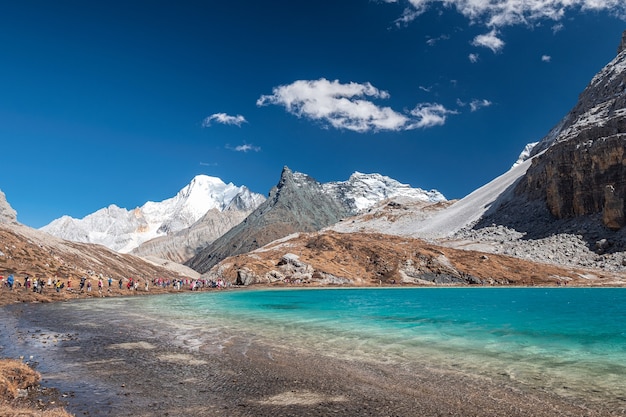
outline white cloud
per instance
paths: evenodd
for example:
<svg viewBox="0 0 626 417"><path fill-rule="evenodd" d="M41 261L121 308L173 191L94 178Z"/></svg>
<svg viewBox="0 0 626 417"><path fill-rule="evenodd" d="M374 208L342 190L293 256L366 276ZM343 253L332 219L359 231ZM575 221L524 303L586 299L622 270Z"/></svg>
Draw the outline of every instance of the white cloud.
<svg viewBox="0 0 626 417"><path fill-rule="evenodd" d="M205 118L202 123L202 127L209 127L214 122L230 125L234 125L241 126L241 124L247 122L245 118L242 115L232 116L225 113L216 113L212 115Z"/></svg>
<svg viewBox="0 0 626 417"><path fill-rule="evenodd" d="M410 129L417 128L425 128L440 125L444 125L448 114L457 114L458 112L446 109L443 105L435 103L423 103L415 107L411 112L411 114L415 119L408 128Z"/></svg>
<svg viewBox="0 0 626 417"><path fill-rule="evenodd" d="M561 31L564 27L565 26L561 23L559 23L552 26L552 30L553 34L555 34Z"/></svg>
<svg viewBox="0 0 626 417"><path fill-rule="evenodd" d="M435 46L439 41L446 40L450 39L450 35L447 35L445 34L435 38L431 38L427 39L426 43L430 46Z"/></svg>
<svg viewBox="0 0 626 417"><path fill-rule="evenodd" d="M471 63L475 63L478 62L479 58L479 54L474 53L470 53L468 56L468 60L469 59Z"/></svg>
<svg viewBox="0 0 626 417"><path fill-rule="evenodd" d="M490 49L495 53L499 52L503 48L505 44L499 37L498 39L497 33L495 29L486 34L476 36L472 42L472 45L477 46L486 47Z"/></svg>
<svg viewBox="0 0 626 417"><path fill-rule="evenodd" d="M542 55L541 60L543 62L547 62L547 63L551 62L551 56L547 55Z"/></svg>
<svg viewBox="0 0 626 417"><path fill-rule="evenodd" d="M492 105L492 102L488 100L484 99L475 99L470 102L470 111L473 112L485 107L488 107Z"/></svg>
<svg viewBox="0 0 626 417"><path fill-rule="evenodd" d="M464 107L468 105L469 105L471 113L472 112L474 112L482 108L491 106L493 103L490 101L486 99L474 99L467 103L461 100L462 99L457 99L456 101L458 106L460 107Z"/></svg>
<svg viewBox="0 0 626 417"><path fill-rule="evenodd" d="M435 104L419 105L415 108L422 111L413 110L407 115L396 111L389 107L382 107L370 100L389 98L389 93L378 89L369 83L360 84L355 82L341 83L337 80L332 81L322 78L318 80L298 80L291 84L274 87L271 95L263 95L257 101L258 106L273 104L282 106L291 114L327 124L338 129L344 129L362 133L374 131L397 131L443 124L446 114L451 113L441 105Z"/></svg>
<svg viewBox="0 0 626 417"><path fill-rule="evenodd" d="M474 23L482 24L490 28L498 28L520 24L532 26L542 20L552 20L556 22L562 20L567 12L572 11L593 12L605 11L626 20L626 2L622 0L403 0L408 4L402 16L397 20L397 24L406 24L425 12L430 6L439 4L445 7L453 7L461 14ZM385 1L389 3L394 3L397 1Z"/></svg>
<svg viewBox="0 0 626 417"><path fill-rule="evenodd" d="M239 145L234 147L230 145L226 145L226 149L227 149L239 152L243 152L245 153L251 151L258 152L262 149L260 147L249 144L242 144L244 145Z"/></svg>

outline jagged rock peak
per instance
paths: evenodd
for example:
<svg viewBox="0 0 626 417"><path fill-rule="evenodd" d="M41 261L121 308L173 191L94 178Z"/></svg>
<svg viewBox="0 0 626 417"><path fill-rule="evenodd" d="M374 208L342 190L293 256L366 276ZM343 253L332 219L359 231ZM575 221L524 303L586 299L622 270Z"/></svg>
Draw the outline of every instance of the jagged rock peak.
<svg viewBox="0 0 626 417"><path fill-rule="evenodd" d="M11 207L7 201L4 193L0 189L0 223L4 223L17 224L17 214L15 210Z"/></svg>
<svg viewBox="0 0 626 417"><path fill-rule="evenodd" d="M622 34L622 36L620 44L618 48L617 53L619 54L626 49L626 29Z"/></svg>
<svg viewBox="0 0 626 417"><path fill-rule="evenodd" d="M293 171L286 166L284 166L281 175L280 179L277 185L278 188L282 188L288 185L302 186L303 185L319 184L315 179L306 174L294 171Z"/></svg>
<svg viewBox="0 0 626 417"><path fill-rule="evenodd" d="M604 226L616 230L625 225L624 203L626 196L624 185L626 181L626 53L620 54L597 73L579 97L577 104L531 152L537 156L523 178L516 187L515 193L533 200L541 199L545 201L551 214L559 219L602 213ZM622 36L619 51L626 49L626 31Z"/></svg>
<svg viewBox="0 0 626 417"><path fill-rule="evenodd" d="M366 209L385 199L399 197L405 197L414 200L429 202L439 202L446 201L445 196L436 190L427 191L420 188L413 188L408 184L404 184L390 177L375 173L367 174L358 172L354 172L346 182L330 183L333 185L343 189L347 197L352 199L358 211Z"/></svg>
<svg viewBox="0 0 626 417"><path fill-rule="evenodd" d="M354 172L347 181L336 181L325 183L320 183L312 177L306 174L292 171L285 165L278 184L270 193L270 198L274 198L286 189L293 188L301 188L314 189L341 202L345 207L350 207L349 211L353 214L361 210L367 209L378 202L388 198L405 197L414 200L433 202L447 201L445 196L436 190L427 191L419 188L414 188L389 177L376 173L369 174L358 172Z"/></svg>

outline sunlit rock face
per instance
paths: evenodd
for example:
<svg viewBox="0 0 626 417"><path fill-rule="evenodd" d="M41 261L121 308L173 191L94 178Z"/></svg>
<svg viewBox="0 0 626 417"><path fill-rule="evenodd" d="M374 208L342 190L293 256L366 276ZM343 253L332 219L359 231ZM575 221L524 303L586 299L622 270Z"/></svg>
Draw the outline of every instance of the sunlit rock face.
<svg viewBox="0 0 626 417"><path fill-rule="evenodd" d="M188 261L186 265L202 273L209 271L212 267L227 257L252 251L274 241L295 233L306 232L314 232L335 224L347 217L367 209L384 200L396 197L402 197L410 200L434 203L447 200L442 194L435 190L426 191L419 188L413 188L383 175L355 173L346 181L338 182L321 183L306 174L291 171L288 167L284 167L279 182L270 192L267 200L244 220Z"/></svg>
<svg viewBox="0 0 626 417"><path fill-rule="evenodd" d="M15 224L17 223L17 214L15 210L11 207L7 201L4 193L0 189L0 223L4 223Z"/></svg>
<svg viewBox="0 0 626 417"><path fill-rule="evenodd" d="M601 70L580 95L577 104L563 120L533 149L534 159L532 165L515 189L516 195L526 197L531 200L544 199L552 215L559 219L601 213L603 224L614 231L624 227L624 202L626 192L626 31L618 50L618 56Z"/></svg>

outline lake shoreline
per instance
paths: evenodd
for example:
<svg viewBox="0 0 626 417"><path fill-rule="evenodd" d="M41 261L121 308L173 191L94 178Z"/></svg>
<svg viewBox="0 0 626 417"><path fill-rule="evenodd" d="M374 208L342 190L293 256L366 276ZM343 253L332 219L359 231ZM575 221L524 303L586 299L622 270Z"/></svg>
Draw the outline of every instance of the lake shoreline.
<svg viewBox="0 0 626 417"><path fill-rule="evenodd" d="M246 286L239 286L233 285L222 288L203 288L193 291L186 289L175 289L171 287L161 287L153 286L148 290L140 289L134 290L120 289L115 285L109 288L106 285L102 291L95 289L91 291L71 289L72 290L63 289L57 292L52 287L46 287L42 293L35 293L32 289L20 288L9 289L4 286L0 286L0 307L15 304L28 304L64 302L83 299L91 299L144 296L151 296L167 294L184 294L211 291L238 290L299 289L353 289L366 288L387 289L412 288L460 288L464 289L475 288L600 288L624 288L622 285L611 284L595 285L591 283L587 285L578 284L558 285L482 285L453 284L447 285L427 285L399 283L393 284L326 285L312 284L257 284Z"/></svg>
<svg viewBox="0 0 626 417"><path fill-rule="evenodd" d="M68 410L76 415L105 416L179 415L244 416L308 416L331 415L354 416L412 415L429 416L449 415L466 416L558 416L563 415L612 416L624 411L608 409L601 404L575 400L513 381L503 375L485 376L439 366L435 363L390 364L366 360L357 355L349 359L334 357L308 349L289 350L286 346L265 343L263 339L234 333L225 338L229 342L218 348L211 346L182 347L162 339L153 330L115 319L110 324L82 322L80 310L72 302L46 306L42 311L35 305L16 304L3 307L2 354L16 355L19 351L33 357L33 361L44 377L44 384L51 384L66 395ZM66 320L68 313L80 318L73 323ZM90 301L80 301L82 307Z"/></svg>

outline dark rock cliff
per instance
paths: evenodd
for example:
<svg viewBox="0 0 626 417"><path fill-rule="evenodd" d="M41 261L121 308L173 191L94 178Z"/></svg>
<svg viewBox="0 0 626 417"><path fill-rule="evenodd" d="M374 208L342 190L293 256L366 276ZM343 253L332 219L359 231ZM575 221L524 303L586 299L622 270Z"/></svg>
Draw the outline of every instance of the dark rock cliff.
<svg viewBox="0 0 626 417"><path fill-rule="evenodd" d="M352 213L350 206L328 194L320 183L306 175L292 172L289 168L284 167L278 184L271 191L267 200L246 218L243 222L236 226L188 261L186 265L203 274L219 262L229 256L250 252L268 243L297 232L314 232L337 222Z"/></svg>
<svg viewBox="0 0 626 417"><path fill-rule="evenodd" d="M625 31L616 58L600 71L581 94L575 107L539 144L533 151L535 157L525 176L520 180L515 189L515 194L531 201L543 200L551 214L557 219L563 219L589 215L600 214L603 225L612 230L618 230L625 225L624 202L626 195L626 84L626 35Z"/></svg>

